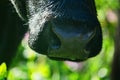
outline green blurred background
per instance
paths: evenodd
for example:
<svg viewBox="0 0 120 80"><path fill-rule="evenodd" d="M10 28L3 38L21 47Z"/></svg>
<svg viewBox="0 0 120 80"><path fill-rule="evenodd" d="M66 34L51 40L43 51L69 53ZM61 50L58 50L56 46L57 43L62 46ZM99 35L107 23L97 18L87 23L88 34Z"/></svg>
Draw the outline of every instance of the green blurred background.
<svg viewBox="0 0 120 80"><path fill-rule="evenodd" d="M117 0L96 0L97 11L98 13L98 17L102 27L103 35L103 44L102 49L100 54L95 57L89 59L83 62L75 63L76 62L62 61L57 61L51 60L45 56L34 52L28 47L27 43L27 39L28 35L27 34L18 49L16 57L14 58L9 71L7 71L7 74L9 75L6 75L8 80L110 80L111 65L114 51L114 46L115 30L117 26L118 21L117 16L117 10L119 6Z"/></svg>

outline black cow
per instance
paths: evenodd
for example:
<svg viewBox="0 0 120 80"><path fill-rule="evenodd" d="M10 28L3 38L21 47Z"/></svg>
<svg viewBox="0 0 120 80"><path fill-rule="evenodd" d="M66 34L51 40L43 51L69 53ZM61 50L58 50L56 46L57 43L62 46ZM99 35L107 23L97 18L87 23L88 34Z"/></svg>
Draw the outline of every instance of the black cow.
<svg viewBox="0 0 120 80"><path fill-rule="evenodd" d="M99 22L97 18L96 8L95 5L94 0L11 0L12 4L13 4L16 11L21 19L21 20L11 11L10 12L11 16L4 18L10 21L7 22L12 24L6 27L8 27L13 30L10 31L16 31L16 26L17 27L21 29L22 23L22 21L20 20L27 21L29 24L29 34L30 34L28 43L31 48L37 52L48 56L49 58L57 60L62 60L81 61L86 60L86 59L97 55L101 49L102 43L102 35L101 28ZM15 38L16 40L18 36L16 37L7 36L8 40L12 38L13 40L10 41L11 44L15 43L17 42L13 39ZM7 11L9 11L8 9L4 9L5 11L3 11L5 14L9 15L9 12L7 13L4 12ZM23 29L25 27L22 27L23 32L22 34L19 34L20 36L24 34L25 29ZM4 40L4 36L3 34L1 39ZM8 47L10 47L13 45L9 45L8 43ZM6 24L6 20L4 20L5 25ZM22 37L20 37L19 41L19 43ZM8 53L9 55L13 53ZM14 26L15 28L11 28ZM8 50L4 50L2 51L6 51ZM6 31L9 33L11 32ZM3 52L2 52L3 54L5 53Z"/></svg>

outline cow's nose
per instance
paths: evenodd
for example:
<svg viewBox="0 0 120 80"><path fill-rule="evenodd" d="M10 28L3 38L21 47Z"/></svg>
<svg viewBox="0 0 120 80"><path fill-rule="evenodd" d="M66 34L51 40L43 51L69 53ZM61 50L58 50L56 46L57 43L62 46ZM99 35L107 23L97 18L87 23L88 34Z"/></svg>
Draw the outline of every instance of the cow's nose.
<svg viewBox="0 0 120 80"><path fill-rule="evenodd" d="M61 19L63 20L56 19L54 20L48 21L44 23L42 31L40 31L37 35L30 32L29 42L29 46L34 50L39 53L46 55L52 59L59 60L64 60L81 61L88 59L86 58L92 57L96 55L97 55L101 48L101 33L99 27L101 26L95 25L91 25L90 23L82 21L75 21L67 20ZM100 40L96 41L100 36Z"/></svg>
<svg viewBox="0 0 120 80"><path fill-rule="evenodd" d="M76 22L67 20L65 21L62 20L62 22L56 19L56 20L51 23L52 24L52 28L51 30L56 36L56 38L51 39L54 40L52 44L51 42L51 46L49 46L48 51L48 55L47 53L48 57L49 57L53 59L60 60L58 59L63 60L61 59L66 60L83 60L87 59L90 53L91 52L87 49L86 48L86 47L89 42L95 35L96 30L95 29L91 29L90 31L90 28L88 32L87 29L88 31L88 27L85 23L84 25L84 22ZM58 45L54 45L56 40L54 39L58 38L60 42L60 44Z"/></svg>

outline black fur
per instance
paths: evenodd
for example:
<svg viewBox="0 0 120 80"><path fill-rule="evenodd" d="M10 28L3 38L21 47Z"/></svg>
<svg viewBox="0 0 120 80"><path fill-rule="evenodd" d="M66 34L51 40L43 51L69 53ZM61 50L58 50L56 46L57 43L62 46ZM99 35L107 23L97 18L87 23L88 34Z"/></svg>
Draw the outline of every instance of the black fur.
<svg viewBox="0 0 120 80"><path fill-rule="evenodd" d="M24 21L21 20L17 14L14 8L12 8L12 3L11 5L10 1L6 0L1 0L0 3L0 63L5 62L6 62L7 65L9 65L16 52L17 49L24 35L27 30L27 26L22 25L24 24Z"/></svg>

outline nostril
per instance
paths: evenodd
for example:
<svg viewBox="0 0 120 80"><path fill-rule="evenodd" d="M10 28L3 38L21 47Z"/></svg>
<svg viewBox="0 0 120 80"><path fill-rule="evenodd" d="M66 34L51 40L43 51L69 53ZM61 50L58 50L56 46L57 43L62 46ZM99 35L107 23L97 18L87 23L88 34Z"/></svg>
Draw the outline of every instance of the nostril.
<svg viewBox="0 0 120 80"><path fill-rule="evenodd" d="M50 40L49 47L52 49L59 49L61 46L61 42L57 35L56 35L52 29L51 28L50 36Z"/></svg>
<svg viewBox="0 0 120 80"><path fill-rule="evenodd" d="M59 38L53 33L52 34L51 38L52 38L50 42L50 48L55 49L59 49L61 45L61 42Z"/></svg>
<svg viewBox="0 0 120 80"><path fill-rule="evenodd" d="M61 45L61 43L59 39L60 38L55 37L55 35L52 35L52 38L50 42L50 48L53 49L59 49Z"/></svg>
<svg viewBox="0 0 120 80"><path fill-rule="evenodd" d="M59 49L61 45L58 41L57 44L54 40L51 44L51 48L54 49Z"/></svg>

